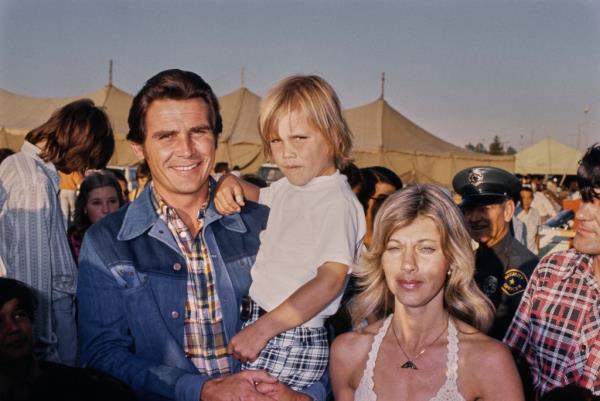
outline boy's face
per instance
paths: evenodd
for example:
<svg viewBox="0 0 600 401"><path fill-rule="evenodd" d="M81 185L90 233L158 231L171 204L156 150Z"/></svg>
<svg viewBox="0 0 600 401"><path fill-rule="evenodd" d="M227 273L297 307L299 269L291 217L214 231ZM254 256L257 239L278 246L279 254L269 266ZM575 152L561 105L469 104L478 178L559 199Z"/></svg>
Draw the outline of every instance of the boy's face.
<svg viewBox="0 0 600 401"><path fill-rule="evenodd" d="M531 191L525 190L521 190L523 191L520 191L521 202L523 209L527 211L530 209L533 199L533 194Z"/></svg>
<svg viewBox="0 0 600 401"><path fill-rule="evenodd" d="M333 154L330 145L322 134L309 125L307 118L300 113L294 111L280 119L278 126L278 135L271 138L270 146L272 157L292 185L303 186L316 177L334 174L336 170Z"/></svg>

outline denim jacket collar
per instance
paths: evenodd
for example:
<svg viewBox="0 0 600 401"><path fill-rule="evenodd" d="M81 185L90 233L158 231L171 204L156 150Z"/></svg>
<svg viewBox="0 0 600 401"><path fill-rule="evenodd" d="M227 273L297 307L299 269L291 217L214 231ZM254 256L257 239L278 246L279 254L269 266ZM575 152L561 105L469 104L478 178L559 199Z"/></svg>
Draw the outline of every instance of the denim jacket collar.
<svg viewBox="0 0 600 401"><path fill-rule="evenodd" d="M137 237L143 234L154 226L160 220L152 204L150 186L148 185L136 200L131 203L128 208L124 217L123 223L117 237L121 241L127 241ZM214 201L214 193L211 193L210 202L205 212L204 229L215 221L221 220L221 224L229 230L241 233L245 233L247 229L242 219L239 214L224 216L218 213L215 208ZM211 178L213 186L216 187L215 181Z"/></svg>

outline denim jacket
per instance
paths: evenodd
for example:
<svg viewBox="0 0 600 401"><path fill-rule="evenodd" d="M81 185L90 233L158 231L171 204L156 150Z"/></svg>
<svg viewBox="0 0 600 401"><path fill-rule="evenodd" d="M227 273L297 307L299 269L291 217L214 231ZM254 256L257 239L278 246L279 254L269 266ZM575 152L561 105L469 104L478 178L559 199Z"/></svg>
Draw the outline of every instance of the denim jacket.
<svg viewBox="0 0 600 401"><path fill-rule="evenodd" d="M88 230L83 241L80 257L80 273L78 281L80 357L82 364L108 373L130 385L141 400L158 400L167 399L199 401L203 384L211 377L200 374L184 353L184 325L187 273L186 262L166 224L157 215L152 205L150 190L148 187L136 201L103 219ZM248 201L240 214L221 216L215 210L212 198L206 211L202 230L215 273L217 292L222 305L226 340L230 339L241 327L239 313L241 300L248 292L251 280L250 272L259 246L259 233L266 227L268 208ZM318 401L326 399L327 373L322 380L304 392ZM239 371L240 362L231 357L229 361L233 371Z"/></svg>

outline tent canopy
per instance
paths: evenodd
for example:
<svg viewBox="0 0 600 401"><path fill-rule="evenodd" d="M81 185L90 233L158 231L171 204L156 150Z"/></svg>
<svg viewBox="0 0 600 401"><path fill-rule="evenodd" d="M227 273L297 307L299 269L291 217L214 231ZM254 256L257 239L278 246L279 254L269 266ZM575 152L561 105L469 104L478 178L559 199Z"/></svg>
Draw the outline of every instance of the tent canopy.
<svg viewBox="0 0 600 401"><path fill-rule="evenodd" d="M433 135L414 123L390 106L385 99L380 99L362 106L346 110L344 114L354 135L354 150L371 152L383 150L390 151L442 153L451 153L455 155L470 156L477 156L474 152L456 146Z"/></svg>
<svg viewBox="0 0 600 401"><path fill-rule="evenodd" d="M464 168L477 165L490 165L514 171L514 156L493 156L476 153L454 145L428 132L391 107L383 98L365 105L346 110L344 114L354 137L354 157L359 167L378 165L386 166L397 172L405 182L430 182L450 187L453 174ZM106 110L116 134L116 150L109 164L122 165L134 164L137 160L125 138L128 129L127 118L133 97L111 84L82 96L52 99L23 96L0 89L0 145L19 150L25 133L46 121L54 111L67 103L83 97L89 98ZM217 149L216 160L228 162L232 166L237 165L245 172L255 173L265 160L257 124L260 102L260 97L246 88L242 87L219 98L223 120L223 129Z"/></svg>
<svg viewBox="0 0 600 401"><path fill-rule="evenodd" d="M548 137L521 151L516 154L515 165L515 172L519 174L560 175L576 174L579 160L582 158L582 153L576 149L563 144L553 139Z"/></svg>
<svg viewBox="0 0 600 401"><path fill-rule="evenodd" d="M258 117L261 98L246 88L242 87L219 98L223 123L223 131L220 137L216 157L216 162L226 162L232 167L237 165L243 172L255 173L264 161L264 157L258 127Z"/></svg>
<svg viewBox="0 0 600 401"><path fill-rule="evenodd" d="M131 95L112 85L106 85L101 89L78 96L59 98L38 98L15 94L0 88L0 146L6 146L16 151L20 149L26 133L47 121L54 111L67 104L78 99L87 98L91 99L97 106L101 107L106 111L115 133L115 151L109 163L116 165L127 165L134 164L137 160L125 138L128 128L127 119L130 107L133 99Z"/></svg>
<svg viewBox="0 0 600 401"><path fill-rule="evenodd" d="M430 182L450 188L453 175L465 168L478 165L486 165L499 167L512 172L514 168L514 156L494 156L476 153L449 143L425 130L394 109L382 98L368 104L351 109L346 110L345 116L354 136L354 156L357 165L361 167L377 165L385 166L395 171L406 182Z"/></svg>

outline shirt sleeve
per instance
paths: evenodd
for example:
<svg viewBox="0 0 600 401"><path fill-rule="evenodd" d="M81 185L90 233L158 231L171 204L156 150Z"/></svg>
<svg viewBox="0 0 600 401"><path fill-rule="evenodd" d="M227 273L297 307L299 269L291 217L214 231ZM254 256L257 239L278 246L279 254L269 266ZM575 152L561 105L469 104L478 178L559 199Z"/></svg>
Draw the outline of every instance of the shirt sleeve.
<svg viewBox="0 0 600 401"><path fill-rule="evenodd" d="M271 207L272 197L273 187L271 187L277 183L273 183L272 186L265 187L264 188L260 188L259 195L258 203L264 205L268 207Z"/></svg>
<svg viewBox="0 0 600 401"><path fill-rule="evenodd" d="M52 290L52 266L56 261L50 242L49 201L45 184L36 182L35 185L12 186L8 193L0 217L0 233L2 238L3 256L7 271L7 276L26 283L35 291L38 304L36 310L34 332L37 343L36 352L43 354L45 359L59 361L56 336L53 329L51 304Z"/></svg>
<svg viewBox="0 0 600 401"><path fill-rule="evenodd" d="M538 275L536 269L532 275L518 308L503 340L503 341L513 352L518 359L528 359L528 354L530 351L529 341L530 337L530 325L533 299L535 295L538 284Z"/></svg>
<svg viewBox="0 0 600 401"><path fill-rule="evenodd" d="M600 312L597 301L589 306L592 308L588 316L587 322L583 325L580 342L581 340L580 351L585 361L585 365L582 373L577 385L583 388L588 388L596 395L600 394L600 368L600 342L597 334L599 330L600 322L598 318ZM589 299L594 299L596 295L592 295ZM595 293L595 290L590 289L590 292Z"/></svg>
<svg viewBox="0 0 600 401"><path fill-rule="evenodd" d="M314 218L316 222L314 234L317 242L315 266L320 266L327 262L334 262L344 264L350 268L356 261L356 256L358 252L364 232L364 224L361 224L361 217L364 223L364 214L358 215L357 211L349 201L343 202L332 202L324 207L323 212Z"/></svg>

